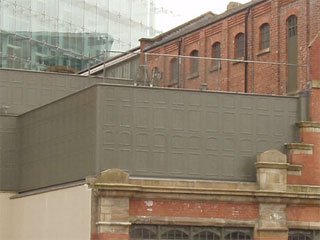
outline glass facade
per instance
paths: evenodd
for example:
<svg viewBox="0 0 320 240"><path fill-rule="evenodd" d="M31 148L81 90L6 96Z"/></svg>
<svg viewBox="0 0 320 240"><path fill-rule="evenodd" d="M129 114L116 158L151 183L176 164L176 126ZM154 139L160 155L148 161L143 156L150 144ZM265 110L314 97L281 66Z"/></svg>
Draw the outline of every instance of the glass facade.
<svg viewBox="0 0 320 240"><path fill-rule="evenodd" d="M60 66L68 67L71 72L81 70L98 63L110 55L111 51L125 51L139 45L138 39L142 37L151 37L159 33L154 29L156 8L153 0L0 0L0 67L9 68L48 71L56 71Z"/></svg>

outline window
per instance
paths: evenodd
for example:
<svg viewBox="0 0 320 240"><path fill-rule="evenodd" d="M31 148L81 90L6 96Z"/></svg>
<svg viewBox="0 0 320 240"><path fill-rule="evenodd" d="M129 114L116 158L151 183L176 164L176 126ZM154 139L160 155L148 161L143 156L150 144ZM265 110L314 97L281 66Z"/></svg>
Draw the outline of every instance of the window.
<svg viewBox="0 0 320 240"><path fill-rule="evenodd" d="M245 228L233 228L211 227L188 226L156 225L135 225L135 224L130 227L130 239L135 240L192 240L253 240L253 229ZM299 239L289 239L292 240L301 240ZM313 240L311 239L301 239L304 240Z"/></svg>
<svg viewBox="0 0 320 240"><path fill-rule="evenodd" d="M217 42L213 44L212 49L212 57L215 58L221 58L221 46L220 42ZM221 66L220 61L218 60L213 60L212 65L213 68L220 68Z"/></svg>
<svg viewBox="0 0 320 240"><path fill-rule="evenodd" d="M298 62L298 21L297 16L293 15L291 15L287 20L287 62L290 64L294 64L287 67L287 91L290 92L295 92L298 88L298 71L297 66L294 65L299 63Z"/></svg>
<svg viewBox="0 0 320 240"><path fill-rule="evenodd" d="M189 235L184 232L178 229L174 229L170 230L166 232L161 235L161 240L172 240L170 239L174 240L176 239L185 240L189 240Z"/></svg>
<svg viewBox="0 0 320 240"><path fill-rule="evenodd" d="M190 55L191 57L191 74L196 73L198 73L198 52L197 50L193 50Z"/></svg>
<svg viewBox="0 0 320 240"><path fill-rule="evenodd" d="M260 49L263 50L261 49L266 49L270 47L270 25L267 23L263 24L260 28Z"/></svg>
<svg viewBox="0 0 320 240"><path fill-rule="evenodd" d="M130 239L133 240L142 240L146 239L151 240L155 239L154 240L158 239L157 236L158 235L151 230L147 228L149 227L143 227L141 228L135 228L130 231Z"/></svg>
<svg viewBox="0 0 320 240"><path fill-rule="evenodd" d="M320 239L320 231L318 230L289 230L289 235L288 240L316 240Z"/></svg>
<svg viewBox="0 0 320 240"><path fill-rule="evenodd" d="M245 43L244 38L244 34L242 33L240 33L236 35L235 40L235 58L240 59L238 58L243 58L244 56L245 51L245 47L244 45Z"/></svg>
<svg viewBox="0 0 320 240"><path fill-rule="evenodd" d="M287 21L288 32L288 36L289 38L292 37L297 36L298 32L297 34L297 17L294 15L293 15L289 17Z"/></svg>
<svg viewBox="0 0 320 240"><path fill-rule="evenodd" d="M170 62L170 82L173 83L178 82L179 75L178 66L178 62L177 58L173 58Z"/></svg>

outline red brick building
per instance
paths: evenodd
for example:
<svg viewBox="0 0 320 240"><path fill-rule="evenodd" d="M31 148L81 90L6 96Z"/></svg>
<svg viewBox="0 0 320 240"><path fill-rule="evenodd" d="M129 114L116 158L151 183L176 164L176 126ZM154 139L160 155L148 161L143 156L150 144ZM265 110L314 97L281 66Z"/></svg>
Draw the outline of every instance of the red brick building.
<svg viewBox="0 0 320 240"><path fill-rule="evenodd" d="M141 51L150 55L142 56L141 61L149 67L150 72L158 71L163 74L159 86L168 87L178 87L196 89L206 86L210 90L215 90L272 94L291 94L297 91L306 89L309 78L309 66L315 63L310 60L310 46L320 30L320 2L316 0L258 0L243 4L230 4L228 10L219 16L209 12L180 26L152 39L141 39ZM229 61L225 60L217 61L208 58L234 59L239 61ZM249 62L240 62L245 59Z"/></svg>
<svg viewBox="0 0 320 240"><path fill-rule="evenodd" d="M153 39L142 39L140 64L159 77L157 86L198 90L191 90L130 86L111 80L102 83L102 79L70 76L41 74L39 79L25 72L14 73L5 71L0 79L4 101L0 115L1 150L0 167L4 173L0 182L10 184L16 178L19 189L13 188L9 193L0 192L0 206L4 210L0 216L0 238L7 239L163 240L320 240L320 13L320 0L256 0L244 5L237 4L221 15L206 14ZM136 49L114 60L116 65L138 59ZM21 164L17 176L5 178L14 167L12 156ZM96 72L105 71L104 67L112 67L112 62L100 64ZM284 153L269 147L273 144L286 148ZM306 93L295 96L270 96L270 94L296 94L301 92ZM200 88L241 93L229 93L213 91L199 91ZM47 97L47 92L63 98L53 100ZM281 138L289 133L294 136L287 142ZM253 161L245 162L247 155L254 156ZM247 170L254 175L253 179L246 178ZM21 110L26 98L28 110ZM10 132L17 133L16 137L7 136ZM21 152L13 154L15 150L22 148ZM34 102L40 105L30 107ZM302 104L308 110L302 111ZM286 119L282 113L289 113Z"/></svg>

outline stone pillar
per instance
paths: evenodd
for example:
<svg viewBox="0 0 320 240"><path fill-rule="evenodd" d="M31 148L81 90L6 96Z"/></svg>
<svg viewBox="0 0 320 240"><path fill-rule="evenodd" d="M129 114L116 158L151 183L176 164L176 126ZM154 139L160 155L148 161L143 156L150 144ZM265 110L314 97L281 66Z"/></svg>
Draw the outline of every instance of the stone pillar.
<svg viewBox="0 0 320 240"><path fill-rule="evenodd" d="M121 170L115 169L111 169L103 172L97 178L93 185L94 189L94 198L92 202L92 227L91 240L129 240L129 228L131 224L129 220L129 197L124 197L114 196L108 192L108 188L112 188L112 185L117 184L117 185L122 184L124 185L128 184L129 179L129 175Z"/></svg>
<svg viewBox="0 0 320 240"><path fill-rule="evenodd" d="M256 165L257 171L257 178L258 186L260 191L275 192L285 192L287 188L287 170L289 166L286 156L277 150L269 150L259 155ZM255 231L255 239L288 239L288 231L286 217L286 205L284 204L270 202L266 200L262 200L259 204L259 219L256 226Z"/></svg>

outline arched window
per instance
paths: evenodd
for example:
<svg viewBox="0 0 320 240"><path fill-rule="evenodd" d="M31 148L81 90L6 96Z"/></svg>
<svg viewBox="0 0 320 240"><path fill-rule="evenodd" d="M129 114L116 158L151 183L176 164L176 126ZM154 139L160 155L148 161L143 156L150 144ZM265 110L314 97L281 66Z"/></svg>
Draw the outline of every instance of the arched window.
<svg viewBox="0 0 320 240"><path fill-rule="evenodd" d="M220 238L216 233L209 231L202 231L194 235L193 239L196 240L220 240Z"/></svg>
<svg viewBox="0 0 320 240"><path fill-rule="evenodd" d="M252 237L248 234L244 232L240 231L235 231L230 233L225 236L225 240L252 240Z"/></svg>
<svg viewBox="0 0 320 240"><path fill-rule="evenodd" d="M297 36L298 32L297 31L297 16L293 15L291 15L287 20L288 35L289 39L290 37L294 37Z"/></svg>
<svg viewBox="0 0 320 240"><path fill-rule="evenodd" d="M212 58L221 58L221 46L220 42L217 42L212 45ZM213 60L212 63L212 67L214 68L218 68L222 65L221 64L219 60Z"/></svg>
<svg viewBox="0 0 320 240"><path fill-rule="evenodd" d="M161 77L161 73L158 68L159 67L154 67L152 70L152 85L155 86L159 86L159 82L160 82L162 75Z"/></svg>
<svg viewBox="0 0 320 240"><path fill-rule="evenodd" d="M266 49L270 47L270 25L268 23L264 23L266 24L261 25L260 30L260 48L261 50Z"/></svg>
<svg viewBox="0 0 320 240"><path fill-rule="evenodd" d="M293 15L291 15L287 20L287 62L290 64L298 64L298 21L297 16ZM298 88L298 70L297 66L291 65L289 65L287 69L288 69L287 91L289 92L293 92L297 90Z"/></svg>
<svg viewBox="0 0 320 240"><path fill-rule="evenodd" d="M174 240L177 239L184 240L188 240L190 239L188 235L187 233L186 235L186 233L182 231L177 229L172 229L174 230L170 230L162 234L161 237L162 240L172 240L170 239Z"/></svg>
<svg viewBox="0 0 320 240"><path fill-rule="evenodd" d="M312 231L289 231L289 236L288 240L312 240Z"/></svg>
<svg viewBox="0 0 320 240"><path fill-rule="evenodd" d="M157 238L157 234L149 229L142 227L136 227L138 228L133 228L130 232L130 239L133 240L156 240Z"/></svg>
<svg viewBox="0 0 320 240"><path fill-rule="evenodd" d="M242 33L240 33L236 35L235 40L235 58L240 59L238 58L243 58L245 54L245 41L244 34Z"/></svg>
<svg viewBox="0 0 320 240"><path fill-rule="evenodd" d="M178 62L177 58L173 58L172 60L171 58L170 65L170 82L173 83L178 82L179 74L178 66Z"/></svg>
<svg viewBox="0 0 320 240"><path fill-rule="evenodd" d="M191 73L198 73L198 52L197 50L193 50L190 55L191 57Z"/></svg>

